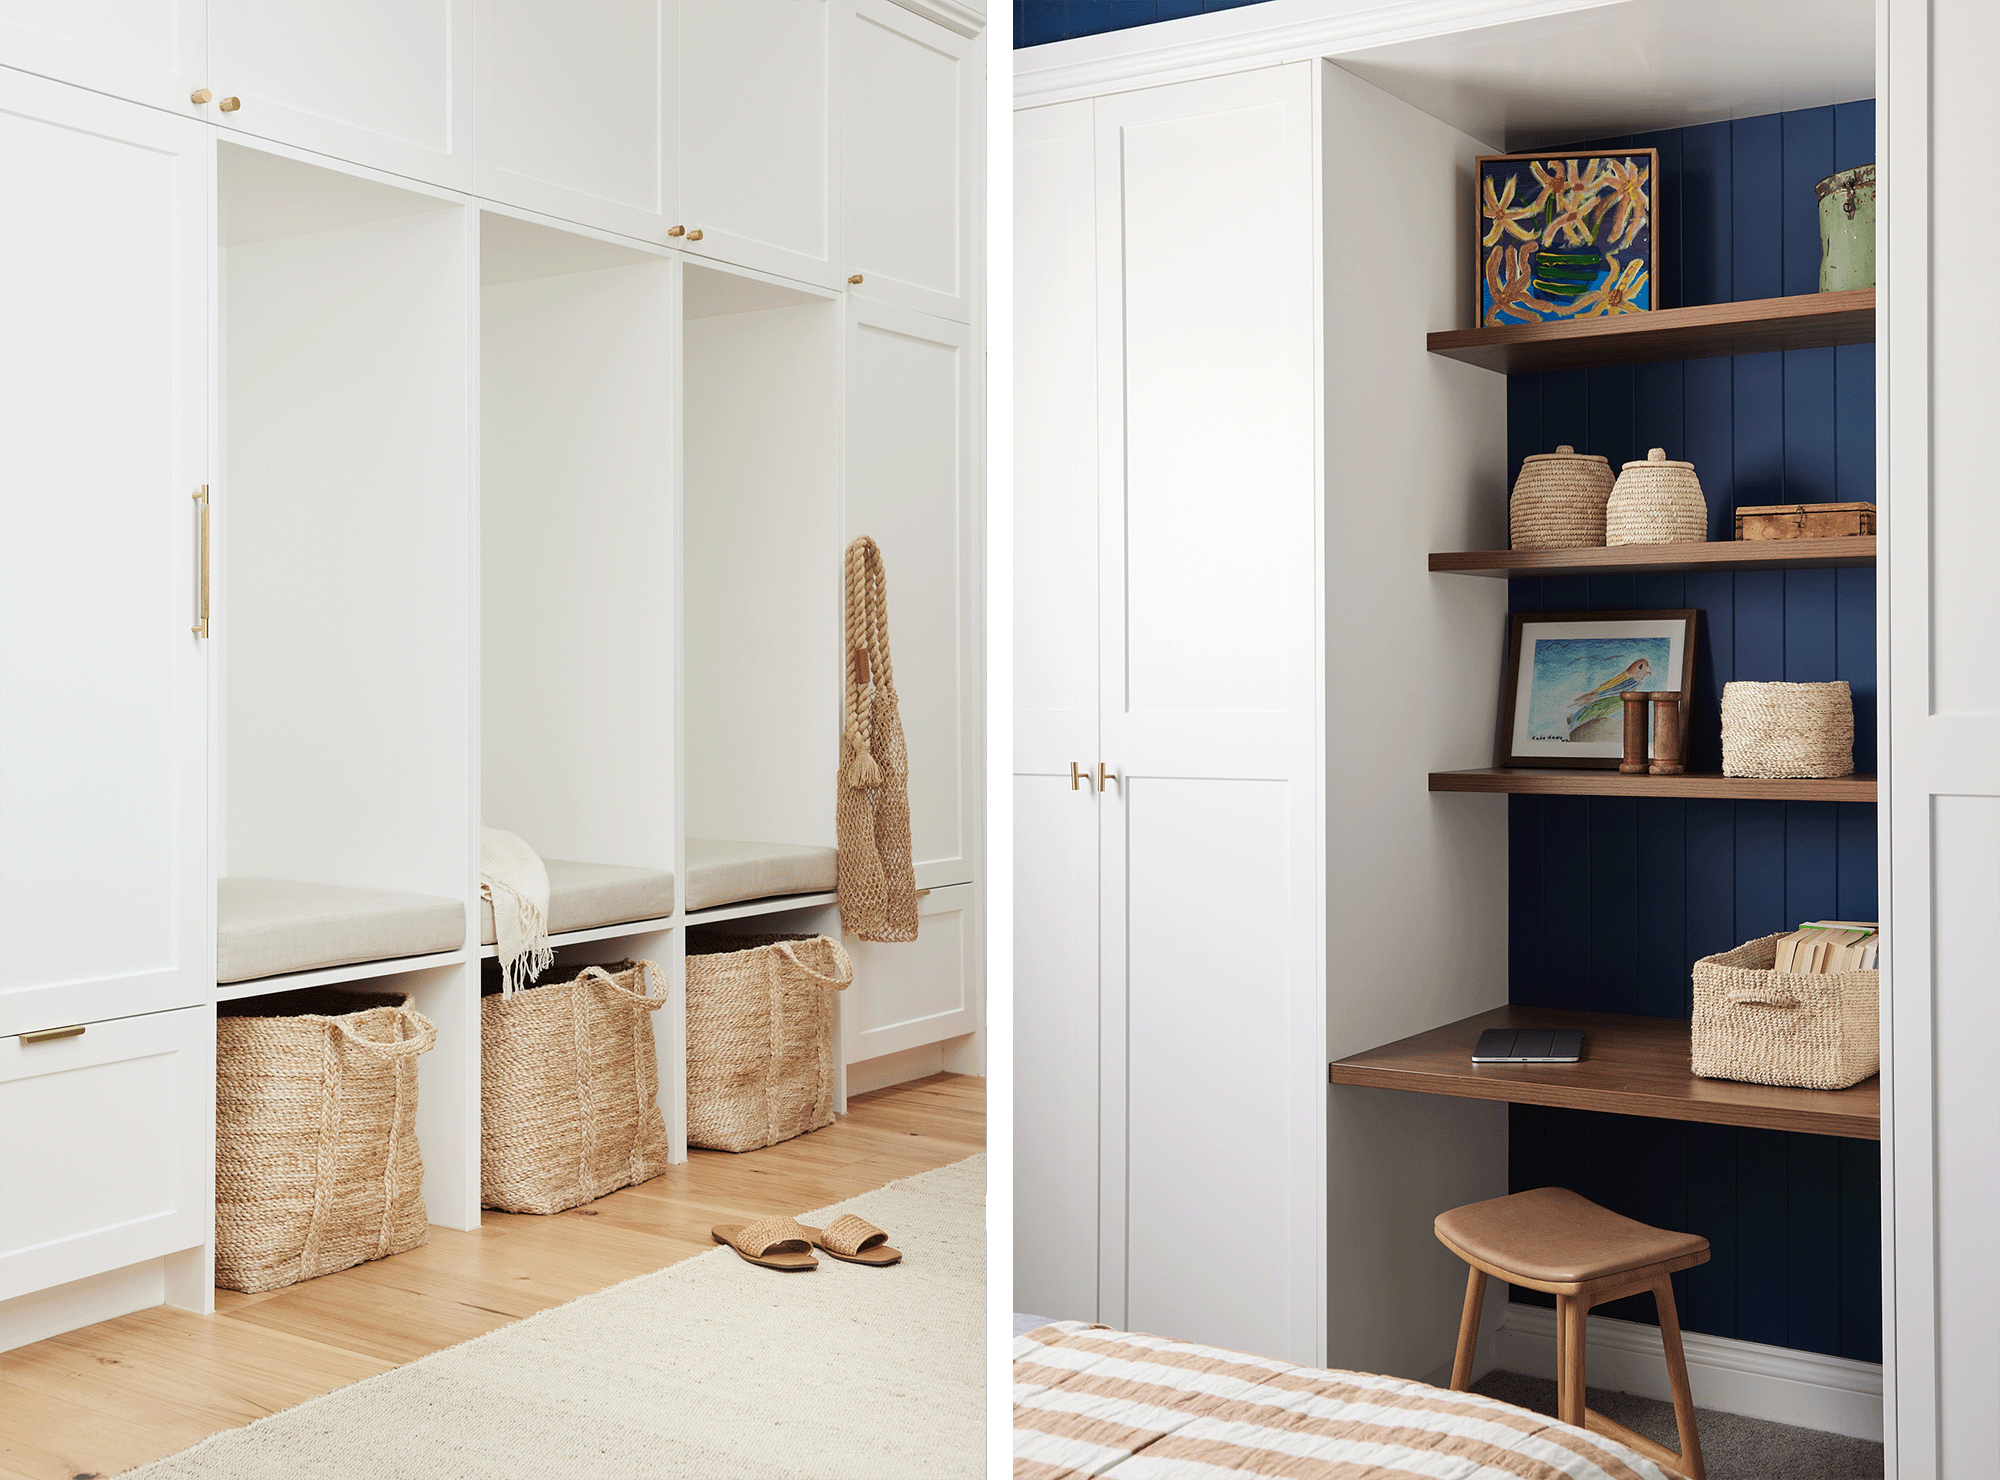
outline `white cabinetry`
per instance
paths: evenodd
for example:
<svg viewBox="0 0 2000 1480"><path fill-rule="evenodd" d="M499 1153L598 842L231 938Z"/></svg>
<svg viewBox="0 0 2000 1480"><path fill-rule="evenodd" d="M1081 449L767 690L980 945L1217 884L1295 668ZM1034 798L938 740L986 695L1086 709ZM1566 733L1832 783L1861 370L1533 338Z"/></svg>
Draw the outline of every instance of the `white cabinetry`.
<svg viewBox="0 0 2000 1480"><path fill-rule="evenodd" d="M843 1062L853 1064L972 1033L979 1027L973 986L978 978L972 885L930 890L919 901L919 939L908 943L872 943L849 937L843 942L854 963L855 979L842 1004Z"/></svg>
<svg viewBox="0 0 2000 1480"><path fill-rule="evenodd" d="M974 227L977 217L981 43L928 21L886 0L842 0L841 259L848 275L860 274L855 296L965 321L970 317Z"/></svg>
<svg viewBox="0 0 2000 1480"><path fill-rule="evenodd" d="M190 95L202 86L206 52L206 0L96 0L82 5L73 0L0 0L0 63L110 95L190 115L201 112Z"/></svg>
<svg viewBox="0 0 2000 1480"><path fill-rule="evenodd" d="M16 223L40 223L0 237L0 494L8 535L0 552L0 688L11 710L0 736L0 920L9 946L0 962L0 1035L204 1003L210 983L208 852L207 654L197 634L197 492L206 482L207 136L197 123L16 73L0 74L0 190Z"/></svg>
<svg viewBox="0 0 2000 1480"><path fill-rule="evenodd" d="M206 111L225 127L462 191L474 188L472 28L469 7L437 0L208 0L208 83L217 101ZM222 112L228 98L238 99L241 107Z"/></svg>

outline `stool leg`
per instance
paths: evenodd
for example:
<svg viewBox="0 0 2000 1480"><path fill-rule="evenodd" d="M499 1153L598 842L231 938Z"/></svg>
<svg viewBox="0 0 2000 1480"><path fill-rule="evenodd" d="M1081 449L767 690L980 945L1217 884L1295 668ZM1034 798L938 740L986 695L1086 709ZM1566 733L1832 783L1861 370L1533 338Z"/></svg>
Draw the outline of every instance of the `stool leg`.
<svg viewBox="0 0 2000 1480"><path fill-rule="evenodd" d="M1670 1277L1662 1275L1653 1286L1664 1351L1667 1363L1682 1457L1682 1467L1693 1480L1706 1480L1673 1289Z"/></svg>
<svg viewBox="0 0 2000 1480"><path fill-rule="evenodd" d="M1470 1265L1450 1388L1455 1391L1469 1391L1487 1279L1486 1272Z"/></svg>
<svg viewBox="0 0 2000 1480"><path fill-rule="evenodd" d="M1557 1344L1558 1384L1558 1419L1580 1428L1586 1426L1585 1387L1585 1323L1588 1307L1580 1296L1557 1295L1558 1321Z"/></svg>

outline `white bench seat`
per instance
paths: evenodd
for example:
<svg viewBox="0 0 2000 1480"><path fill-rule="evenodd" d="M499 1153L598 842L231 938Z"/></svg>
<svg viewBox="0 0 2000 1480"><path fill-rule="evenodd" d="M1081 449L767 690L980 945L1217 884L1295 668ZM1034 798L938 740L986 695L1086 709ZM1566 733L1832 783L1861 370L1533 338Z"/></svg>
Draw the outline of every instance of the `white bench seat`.
<svg viewBox="0 0 2000 1480"><path fill-rule="evenodd" d="M448 898L275 879L222 877L217 883L217 981L225 984L361 962L425 955L456 950L465 943L465 911L460 901Z"/></svg>
<svg viewBox="0 0 2000 1480"><path fill-rule="evenodd" d="M838 856L836 848L786 844L689 838L686 843L687 907L690 912L755 899L788 895L830 892L837 888Z"/></svg>

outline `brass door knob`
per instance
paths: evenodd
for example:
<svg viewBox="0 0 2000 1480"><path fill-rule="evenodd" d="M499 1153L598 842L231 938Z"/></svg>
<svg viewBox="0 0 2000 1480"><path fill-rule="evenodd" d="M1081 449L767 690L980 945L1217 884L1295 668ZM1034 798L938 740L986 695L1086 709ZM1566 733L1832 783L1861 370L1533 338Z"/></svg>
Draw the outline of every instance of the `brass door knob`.
<svg viewBox="0 0 2000 1480"><path fill-rule="evenodd" d="M212 91L204 87L193 92L190 96L191 103L198 105L204 105L210 102L213 97Z"/></svg>
<svg viewBox="0 0 2000 1480"><path fill-rule="evenodd" d="M850 285L859 285L863 283L864 279L863 274L856 273L850 276L847 280Z"/></svg>
<svg viewBox="0 0 2000 1480"><path fill-rule="evenodd" d="M686 230L683 225L675 225L668 230L667 235L671 238L678 238L684 236Z"/></svg>
<svg viewBox="0 0 2000 1480"><path fill-rule="evenodd" d="M703 239L703 232L699 229L693 229L688 232L686 238L689 242L699 241Z"/></svg>
<svg viewBox="0 0 2000 1480"><path fill-rule="evenodd" d="M242 105L239 97L233 96L222 99L218 106L220 110L226 113L239 110Z"/></svg>

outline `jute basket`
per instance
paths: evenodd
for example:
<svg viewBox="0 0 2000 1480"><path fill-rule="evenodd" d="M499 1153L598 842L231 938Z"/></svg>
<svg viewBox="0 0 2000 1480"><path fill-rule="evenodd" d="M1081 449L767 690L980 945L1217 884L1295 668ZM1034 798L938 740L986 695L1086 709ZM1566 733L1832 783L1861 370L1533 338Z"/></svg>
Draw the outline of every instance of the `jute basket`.
<svg viewBox="0 0 2000 1480"><path fill-rule="evenodd" d="M1609 498L1606 520L1607 543L1611 546L1641 544L1702 543L1707 541L1707 505L1692 463L1665 459L1664 449L1652 448L1646 460L1626 462Z"/></svg>
<svg viewBox="0 0 2000 1480"><path fill-rule="evenodd" d="M586 966L510 993L495 989L481 1000L481 1204L518 1213L553 1214L660 1175L668 1165L668 1138L658 1103L658 1071L651 1014L667 1002L666 975L655 962L623 960L608 967Z"/></svg>
<svg viewBox="0 0 2000 1480"><path fill-rule="evenodd" d="M1879 1072L1878 971L1862 970L1817 974L1781 974L1773 970L1780 935L1774 934L1697 962L1693 971L1692 1072L1699 1077L1781 1086L1831 1090L1848 1088Z"/></svg>
<svg viewBox="0 0 2000 1480"><path fill-rule="evenodd" d="M689 1144L727 1151L746 1151L777 1143L833 1122L832 993L852 983L854 967L840 943L823 935L737 935L697 930L689 933L687 949L687 1099Z"/></svg>
<svg viewBox="0 0 2000 1480"><path fill-rule="evenodd" d="M1725 684L1721 703L1722 769L1725 776L1769 778L1831 778L1853 773L1854 725L1851 692L1847 682L1803 683L1732 681Z"/></svg>
<svg viewBox="0 0 2000 1480"><path fill-rule="evenodd" d="M1566 443L1553 453L1526 456L1510 501L1510 533L1512 549L1604 547L1606 535L1606 504L1614 483L1605 457L1579 454Z"/></svg>
<svg viewBox="0 0 2000 1480"><path fill-rule="evenodd" d="M428 1215L421 1192L423 1166L416 1135L417 1057L435 1043L436 1029L401 996L368 995L331 989L310 989L219 1007L216 1033L216 1285L255 1294L410 1250L427 1242Z"/></svg>

